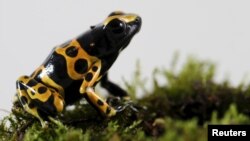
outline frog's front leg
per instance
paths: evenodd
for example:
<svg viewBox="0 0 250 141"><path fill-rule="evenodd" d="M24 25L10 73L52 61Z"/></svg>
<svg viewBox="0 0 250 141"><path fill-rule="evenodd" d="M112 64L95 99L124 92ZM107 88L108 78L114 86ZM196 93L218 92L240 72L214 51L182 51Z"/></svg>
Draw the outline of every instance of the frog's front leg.
<svg viewBox="0 0 250 141"><path fill-rule="evenodd" d="M100 73L101 69L101 61L99 61L95 63L87 73L84 78L83 82L80 88L80 93L83 94L84 94L85 98L91 103L103 114L109 117L113 116L116 114L116 110L112 107L105 101L99 96L98 95L94 90L93 85L94 87L95 83L101 79Z"/></svg>
<svg viewBox="0 0 250 141"><path fill-rule="evenodd" d="M62 96L55 90L52 88L50 88L41 83L37 82L36 80L31 77L27 76L21 76L17 81L16 85L17 87L17 96L20 102L26 111L39 119L43 127L45 127L47 123L43 120L49 120L49 118L54 116L58 113L62 111L64 107L64 100Z"/></svg>

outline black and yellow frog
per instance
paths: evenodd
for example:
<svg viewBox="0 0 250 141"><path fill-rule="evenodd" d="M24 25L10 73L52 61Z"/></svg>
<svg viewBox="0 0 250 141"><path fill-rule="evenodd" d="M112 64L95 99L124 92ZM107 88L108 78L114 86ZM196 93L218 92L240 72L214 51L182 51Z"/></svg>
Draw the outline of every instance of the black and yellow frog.
<svg viewBox="0 0 250 141"><path fill-rule="evenodd" d="M119 54L129 43L134 35L140 30L141 24L141 19L138 15L125 13L117 11L111 13L102 23L89 27L91 28L81 35L61 45L55 47L45 61L29 76L22 76L16 81L17 91L16 96L26 111L40 120L42 127L46 125L46 121L52 120L57 114L63 111L66 105L72 104L83 97L87 98L87 101L102 113L108 117L114 116L117 112L115 108L111 107L108 103L98 96L94 90L95 85L100 81L102 87L108 90L112 95L122 97L128 97L127 93L121 88L108 80L108 76L107 72L117 58Z"/></svg>

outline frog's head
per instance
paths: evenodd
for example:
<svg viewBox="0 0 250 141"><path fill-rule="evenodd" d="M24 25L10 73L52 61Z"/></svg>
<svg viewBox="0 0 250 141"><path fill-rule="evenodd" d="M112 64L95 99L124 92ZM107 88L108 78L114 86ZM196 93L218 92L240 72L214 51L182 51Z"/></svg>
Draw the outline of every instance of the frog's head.
<svg viewBox="0 0 250 141"><path fill-rule="evenodd" d="M118 12L113 12L101 23L94 26L91 26L90 29L78 38L79 43L80 43L85 50L86 51L91 55L98 57L103 57L108 56L111 54L118 53L124 49L129 43L135 34L140 30L141 24L141 19L138 15L132 14L128 14L121 12L116 11Z"/></svg>

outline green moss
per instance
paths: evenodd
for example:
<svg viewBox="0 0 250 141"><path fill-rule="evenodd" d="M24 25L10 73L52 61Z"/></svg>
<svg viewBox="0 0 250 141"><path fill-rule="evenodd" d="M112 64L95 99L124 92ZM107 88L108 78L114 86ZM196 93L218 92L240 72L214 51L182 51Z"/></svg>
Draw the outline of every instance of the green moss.
<svg viewBox="0 0 250 141"><path fill-rule="evenodd" d="M168 69L155 69L153 76L153 89L149 90L145 87L144 83L146 79L141 78L140 64L138 63L132 81L124 81L128 91L132 95L133 103L125 101L118 101L116 105L129 105L125 110L117 114L117 116L108 119L101 117L97 111L84 100L77 102L73 110L66 109L57 119L62 123L56 124L50 123L47 128L43 129L38 121L25 112L16 105L12 114L0 121L0 141L16 140L35 141L76 141L80 140L85 141L91 140L104 141L134 140L139 141L155 140L196 141L203 141L207 139L207 124L250 124L250 101L250 85L241 83L238 88L230 86L228 81L217 83L214 81L215 65L208 61L200 61L190 56L180 71L176 70L177 55L172 64L172 68ZM145 96L140 99L136 99L136 95L139 90L145 91ZM159 84L159 78L167 80L165 84Z"/></svg>

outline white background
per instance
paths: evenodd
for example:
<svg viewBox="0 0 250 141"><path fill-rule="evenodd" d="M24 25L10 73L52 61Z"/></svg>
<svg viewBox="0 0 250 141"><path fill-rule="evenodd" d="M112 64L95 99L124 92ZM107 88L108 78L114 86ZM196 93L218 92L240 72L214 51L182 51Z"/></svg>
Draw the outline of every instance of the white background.
<svg viewBox="0 0 250 141"><path fill-rule="evenodd" d="M145 77L150 77L152 69L156 67L169 67L170 61L175 51L179 51L181 55L180 64L185 61L186 56L193 54L197 55L201 59L209 59L216 63L218 67L217 72L217 80L221 80L226 77L235 85L239 84L250 70L250 10L250 0L244 0L170 0L90 0L0 0L0 87L0 108L10 111L11 103L11 99L15 92L15 81L20 75L31 74L35 68L39 66L49 53L52 47L78 35L93 25L102 21L111 11L120 10L139 14L143 18L143 23L141 31L133 40L126 50L122 53L110 71L111 79L118 83L122 84L122 77L129 80L134 69L136 60L139 59L141 63L143 73ZM6 113L0 110L0 118Z"/></svg>

